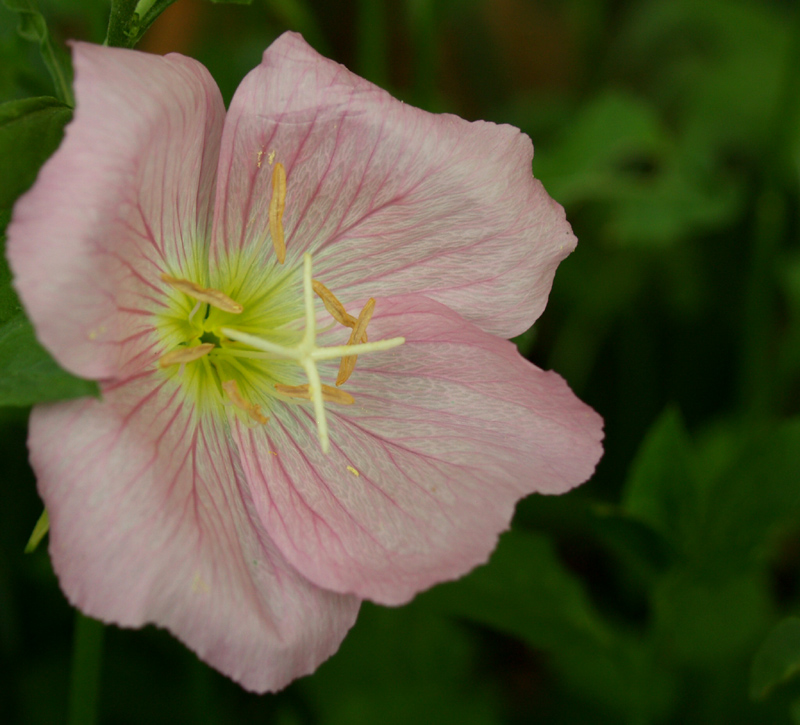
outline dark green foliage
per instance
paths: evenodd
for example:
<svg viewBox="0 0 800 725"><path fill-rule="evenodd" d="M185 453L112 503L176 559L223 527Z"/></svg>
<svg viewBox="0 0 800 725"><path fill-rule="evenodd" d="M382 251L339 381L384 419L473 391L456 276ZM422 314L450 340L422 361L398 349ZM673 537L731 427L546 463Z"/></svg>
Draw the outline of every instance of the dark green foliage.
<svg viewBox="0 0 800 725"><path fill-rule="evenodd" d="M0 406L28 406L36 403L99 394L95 383L78 378L61 369L37 341L31 324L21 313L0 326Z"/></svg>
<svg viewBox="0 0 800 725"><path fill-rule="evenodd" d="M0 167L0 209L10 209L16 198L32 184L41 165L55 150L61 142L64 127L72 117L72 109L54 98L42 97L8 102L0 106Z"/></svg>
<svg viewBox="0 0 800 725"><path fill-rule="evenodd" d="M53 45L48 30L46 20L37 7L36 0L2 0L8 9L17 13L19 18L18 34L27 40L38 43L42 59L50 74L56 93L61 101L70 105L74 104L71 88L71 74L68 61L63 50Z"/></svg>

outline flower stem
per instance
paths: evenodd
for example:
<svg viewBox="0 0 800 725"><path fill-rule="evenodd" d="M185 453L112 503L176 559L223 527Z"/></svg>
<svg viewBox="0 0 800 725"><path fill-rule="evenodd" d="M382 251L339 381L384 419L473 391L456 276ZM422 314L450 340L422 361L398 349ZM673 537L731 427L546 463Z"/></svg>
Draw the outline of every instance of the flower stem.
<svg viewBox="0 0 800 725"><path fill-rule="evenodd" d="M100 683L104 626L101 622L85 616L76 609L69 706L68 725L94 725L97 721L97 717Z"/></svg>

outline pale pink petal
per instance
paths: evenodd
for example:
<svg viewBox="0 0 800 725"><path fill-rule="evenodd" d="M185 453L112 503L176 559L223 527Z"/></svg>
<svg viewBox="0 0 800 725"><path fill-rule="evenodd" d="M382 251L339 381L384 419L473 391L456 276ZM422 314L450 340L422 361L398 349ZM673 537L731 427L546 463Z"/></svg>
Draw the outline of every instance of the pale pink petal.
<svg viewBox="0 0 800 725"><path fill-rule="evenodd" d="M118 374L120 366L153 344L151 312L163 305L166 291L160 272L205 271L211 207L224 109L218 88L202 64L179 55L161 57L130 51L76 43L73 50L77 107L61 147L45 165L32 189L17 203L8 232L8 256L15 275L15 285L42 342L68 371L99 380Z"/></svg>
<svg viewBox="0 0 800 725"><path fill-rule="evenodd" d="M275 690L314 669L336 649L357 615L359 600L317 588L288 565L259 522L251 498L221 421L198 419L193 406L180 402L180 394L154 372L104 391L104 401L86 400L35 407L31 418L29 447L39 489L50 515L50 555L60 583L70 602L92 617L134 628L150 622L166 627L204 660L252 691Z"/></svg>
<svg viewBox="0 0 800 725"><path fill-rule="evenodd" d="M442 305L417 296L378 300L369 331L370 341L404 334L408 342L393 351L360 356L354 375L344 387L356 397L354 406L328 405L332 450L326 457L320 450L308 404L273 409L273 418L264 430L234 427L244 469L262 523L285 556L303 574L320 586L389 604L399 604L438 581L456 578L487 559L500 533L508 527L517 500L530 493L561 494L589 478L601 454L602 420L575 396L557 374L539 370L519 356L512 344L487 334ZM339 328L320 337L329 345L350 332ZM331 383L336 370L326 368L322 381Z"/></svg>
<svg viewBox="0 0 800 725"><path fill-rule="evenodd" d="M345 304L360 297L424 292L491 332L508 337L526 330L543 310L557 265L577 244L563 212L531 175L532 142L516 128L483 122L469 123L452 115L435 115L413 108L316 53L296 34L286 33L265 51L262 63L243 80L232 101L223 135L215 223L215 247L231 251L263 244L263 258L271 265L275 259L267 231L273 167L278 161L286 167L288 182L284 220L288 265L297 264L305 250L315 253L315 268Z"/></svg>

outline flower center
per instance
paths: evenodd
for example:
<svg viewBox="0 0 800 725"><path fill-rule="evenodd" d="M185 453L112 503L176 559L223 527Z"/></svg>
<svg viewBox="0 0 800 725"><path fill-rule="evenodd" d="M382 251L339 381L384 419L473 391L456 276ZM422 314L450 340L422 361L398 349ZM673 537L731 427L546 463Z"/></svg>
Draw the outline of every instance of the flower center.
<svg viewBox="0 0 800 725"><path fill-rule="evenodd" d="M325 403L352 404L355 398L340 388L354 372L358 355L391 349L405 342L403 337L369 342L366 330L376 302L370 299L357 318L350 315L331 291L312 276L312 255L304 254L302 270L266 269L260 263L229 264L224 289L205 288L196 282L164 274L161 280L174 290L168 312L159 316L158 327L167 351L158 360L166 375L174 376L200 407L230 405L236 414L254 425L268 423L266 414L277 405L312 404L322 450L327 453L330 447ZM273 172L269 219L270 234L279 264L283 265L286 252L282 222L286 192L286 176L282 164L277 163ZM352 330L345 345L322 347L317 345L315 293L336 322ZM322 383L318 362L341 359L335 387ZM298 287L298 276L302 277L302 293Z"/></svg>

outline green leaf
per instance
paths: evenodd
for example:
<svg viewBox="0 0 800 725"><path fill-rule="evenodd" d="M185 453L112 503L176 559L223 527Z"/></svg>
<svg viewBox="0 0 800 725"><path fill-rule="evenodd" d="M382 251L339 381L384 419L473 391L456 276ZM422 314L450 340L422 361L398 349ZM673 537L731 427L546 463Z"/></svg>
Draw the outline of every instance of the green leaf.
<svg viewBox="0 0 800 725"><path fill-rule="evenodd" d="M96 383L78 378L60 368L52 358L37 341L31 323L21 313L0 326L0 406L26 406L42 402L59 400L91 395L98 396L99 392Z"/></svg>
<svg viewBox="0 0 800 725"><path fill-rule="evenodd" d="M790 5L754 1L708 0L655 0L633 5L627 26L622 28L615 51L618 67L624 68L626 74L642 80L643 89L661 105L669 107L679 126L705 146L704 157L737 147L737 152L759 158L774 132L773 114L778 106L784 70L790 67L788 49L794 29L791 19L795 8Z"/></svg>
<svg viewBox="0 0 800 725"><path fill-rule="evenodd" d="M557 143L539 150L534 158L534 171L554 197L568 206L591 202L602 210L603 235L613 244L664 247L696 230L717 226L737 212L740 195L739 186L724 173L712 174L699 160L693 140L669 133L654 107L642 98L614 91L605 91L581 108L563 131Z"/></svg>
<svg viewBox="0 0 800 725"><path fill-rule="evenodd" d="M656 585L652 591L654 631L662 650L675 661L688 666L704 666L715 669L735 660L750 649L768 624L771 608L766 582L760 574L748 571L728 576L713 577L709 571L700 572L687 568L676 568Z"/></svg>
<svg viewBox="0 0 800 725"><path fill-rule="evenodd" d="M674 560L674 548L670 546L664 535L647 523L616 507L604 504L595 504L593 508L593 515L590 521L590 526L602 544L613 553L631 579L631 583L636 582L649 589Z"/></svg>
<svg viewBox="0 0 800 725"><path fill-rule="evenodd" d="M5 230L10 218L10 211L6 210L0 210L0 325L21 312L22 310L21 304L11 284L12 278L12 274L8 265L5 254Z"/></svg>
<svg viewBox="0 0 800 725"><path fill-rule="evenodd" d="M650 524L679 550L685 549L690 543L697 526L697 519L699 491L692 472L690 442L678 409L668 408L651 427L640 447L626 483L623 499L623 506L630 514Z"/></svg>
<svg viewBox="0 0 800 725"><path fill-rule="evenodd" d="M709 569L719 573L724 568L731 572L769 553L778 533L800 513L800 417L778 424L766 426L760 430L747 432L740 437L734 457L705 491L704 513L698 531L704 562Z"/></svg>
<svg viewBox="0 0 800 725"><path fill-rule="evenodd" d="M419 605L482 624L519 638L535 649L549 652L552 662L569 688L588 700L601 703L619 713L634 714L646 721L664 713L672 699L673 685L670 675L661 670L648 646L635 637L614 629L594 610L577 579L563 567L546 538L528 532L512 531L503 535L490 563L457 582L440 585L416 598Z"/></svg>
<svg viewBox="0 0 800 725"><path fill-rule="evenodd" d="M800 418L755 429L751 426L730 428L713 437L709 437L693 451L678 413L668 409L649 431L634 462L624 495L624 506L631 514L653 526L682 554L688 565L712 572L716 581L738 576L766 553L783 526L800 512Z"/></svg>
<svg viewBox="0 0 800 725"><path fill-rule="evenodd" d="M39 43L41 56L52 78L58 99L71 106L75 106L71 86L71 76L68 59L64 53L60 58L51 42L45 19L39 10L35 0L2 0L6 7L20 14L20 21L18 32L24 39Z"/></svg>
<svg viewBox="0 0 800 725"><path fill-rule="evenodd" d="M569 204L593 198L604 198L616 194L619 186L635 182L637 177L626 172L626 167L633 166L636 162L661 158L670 144L655 111L643 101L627 94L608 91L586 104L562 135L559 142L550 149L538 150L534 158L534 170L547 186L549 192L562 203Z"/></svg>
<svg viewBox="0 0 800 725"><path fill-rule="evenodd" d="M792 678L800 672L800 618L789 616L770 631L754 658L750 678L750 694L753 699L763 699L776 687Z"/></svg>
<svg viewBox="0 0 800 725"><path fill-rule="evenodd" d="M491 725L496 722L497 705L485 677L478 679L480 660L476 639L469 630L413 603L405 607L388 609L364 602L356 624L343 643L339 652L319 669L312 678L306 678L299 685L312 709L317 711L317 721L332 725L405 725L409 723L435 723L439 725Z"/></svg>
<svg viewBox="0 0 800 725"><path fill-rule="evenodd" d="M72 109L52 97L39 97L13 101L0 105L0 157L2 164L0 175L0 209L9 209L20 194L27 190L34 181L41 166L60 144L65 126L71 119Z"/></svg>
<svg viewBox="0 0 800 725"><path fill-rule="evenodd" d="M578 582L557 559L548 539L528 532L512 531L503 535L489 565L481 567L457 583L441 585L418 598L427 605L456 616L464 616L518 637L539 648L555 649L565 641L608 641L609 634L604 625L594 614Z"/></svg>

